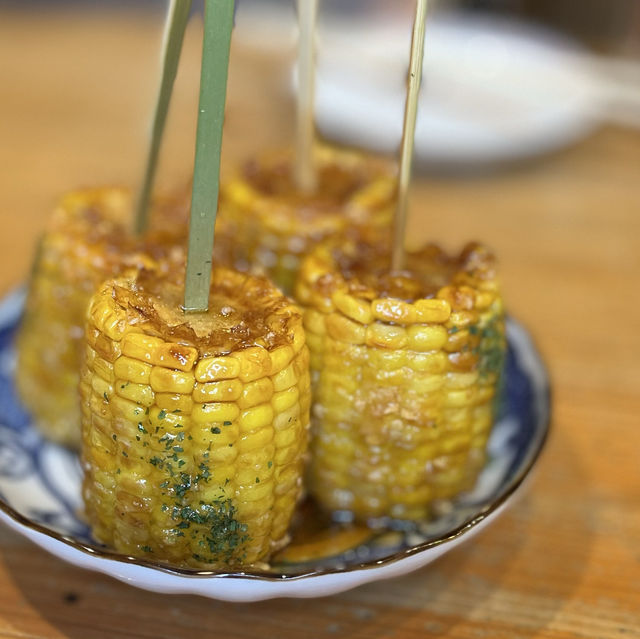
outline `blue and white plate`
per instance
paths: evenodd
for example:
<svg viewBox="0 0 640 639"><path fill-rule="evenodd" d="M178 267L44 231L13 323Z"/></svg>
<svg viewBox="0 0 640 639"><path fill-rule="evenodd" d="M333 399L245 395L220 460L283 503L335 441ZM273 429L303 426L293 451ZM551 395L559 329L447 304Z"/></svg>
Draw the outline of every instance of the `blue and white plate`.
<svg viewBox="0 0 640 639"><path fill-rule="evenodd" d="M82 508L80 492L81 472L76 456L68 450L44 441L33 427L30 418L18 401L13 384L14 355L13 338L21 315L23 295L15 292L0 304L0 519L12 528L56 556L75 565L107 574L138 587L163 593L194 594L230 601L253 601L277 597L313 597L337 593L371 581L397 576L424 566L469 538L493 521L511 501L537 461L548 432L550 407L548 378L540 358L525 329L511 319L507 327L509 350L507 360L505 392L502 413L489 440L489 460L474 489L452 502L431 522L408 529L383 531L374 533L347 527L316 529L308 539L292 546L267 567L254 572L220 573L171 569L161 564L119 555L92 540L86 525L78 515ZM323 540L325 552L307 553L309 548L319 548L318 540Z"/></svg>

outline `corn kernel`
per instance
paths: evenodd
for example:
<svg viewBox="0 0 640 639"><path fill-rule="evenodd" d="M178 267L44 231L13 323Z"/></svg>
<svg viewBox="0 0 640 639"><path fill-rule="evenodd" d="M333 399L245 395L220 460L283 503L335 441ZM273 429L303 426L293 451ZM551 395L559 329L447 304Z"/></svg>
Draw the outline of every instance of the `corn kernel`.
<svg viewBox="0 0 640 639"><path fill-rule="evenodd" d="M276 348L269 353L271 360L271 376L279 372L289 365L294 356L294 351L291 346L285 345Z"/></svg>
<svg viewBox="0 0 640 639"><path fill-rule="evenodd" d="M276 414L284 412L300 401L300 392L297 386L293 386L286 390L274 394L270 401Z"/></svg>
<svg viewBox="0 0 640 639"><path fill-rule="evenodd" d="M447 369L448 363L448 359L445 353L439 351L433 352L412 352L410 350L407 354L407 364L415 371L435 374L444 373Z"/></svg>
<svg viewBox="0 0 640 639"><path fill-rule="evenodd" d="M134 402L120 396L115 396L110 399L110 407L112 408L114 415L122 417L133 422L139 422L145 415L145 408ZM86 391L84 391L82 396L85 396Z"/></svg>
<svg viewBox="0 0 640 639"><path fill-rule="evenodd" d="M293 350L296 355L301 354L308 358L308 352L305 348L306 344L306 337L304 329L301 325L297 325L293 328L292 335L292 346Z"/></svg>
<svg viewBox="0 0 640 639"><path fill-rule="evenodd" d="M371 322L373 317L371 308L369 304L350 295L342 291L338 290L332 295L332 300L336 308L342 312L347 317L361 324L367 324Z"/></svg>
<svg viewBox="0 0 640 639"><path fill-rule="evenodd" d="M264 510L268 509L268 504L264 502L267 499L273 499L273 491L274 489L272 481L265 481L267 482L256 484L252 484L248 486L240 486L236 492L237 497L240 503L256 503L261 512Z"/></svg>
<svg viewBox="0 0 640 639"><path fill-rule="evenodd" d="M309 333L313 333L316 335L321 336L326 333L325 320L326 315L324 313L311 309L304 315L304 326L307 332L307 340L309 337Z"/></svg>
<svg viewBox="0 0 640 639"><path fill-rule="evenodd" d="M123 398L128 399L140 406L148 407L153 405L155 400L155 394L149 385L132 383L126 380L116 380L114 385L116 393Z"/></svg>
<svg viewBox="0 0 640 639"><path fill-rule="evenodd" d="M362 344L366 342L367 329L362 325L341 315L333 314L327 316L325 321L327 332L333 339L352 344Z"/></svg>
<svg viewBox="0 0 640 639"><path fill-rule="evenodd" d="M228 421L232 422L239 417L240 411L236 403L230 403L215 402L204 404L195 404L191 416L193 420L196 424L202 424L214 422L223 422Z"/></svg>
<svg viewBox="0 0 640 639"><path fill-rule="evenodd" d="M122 338L124 325L124 318L122 313L117 313L107 299L103 299L92 307L91 318L94 324L101 324L103 335L114 341L118 341Z"/></svg>
<svg viewBox="0 0 640 639"><path fill-rule="evenodd" d="M274 420L273 425L276 431L279 431L291 428L299 417L300 415L300 407L294 405L293 407L277 415Z"/></svg>
<svg viewBox="0 0 640 639"><path fill-rule="evenodd" d="M114 379L114 365L100 357L91 348L91 350L95 355L92 360L92 364L96 374L106 381L112 382Z"/></svg>
<svg viewBox="0 0 640 639"><path fill-rule="evenodd" d="M240 364L240 371L238 376L242 382L246 383L253 381L271 373L271 359L267 350L261 347L251 347L237 353L233 353L231 357L236 358Z"/></svg>
<svg viewBox="0 0 640 639"><path fill-rule="evenodd" d="M261 405L242 411L239 418L239 423L241 432L247 432L267 427L273 422L274 414L273 407L269 404L261 404Z"/></svg>
<svg viewBox="0 0 640 639"><path fill-rule="evenodd" d="M113 369L118 378L140 384L149 384L149 379L152 368L150 364L144 363L137 359L133 359L125 356L121 356L114 362Z"/></svg>
<svg viewBox="0 0 640 639"><path fill-rule="evenodd" d="M240 440L238 443L237 448L239 453L245 453L259 449L269 444L273 439L274 433L272 428L262 428L258 430L249 432L241 436Z"/></svg>
<svg viewBox="0 0 640 639"><path fill-rule="evenodd" d="M439 325L431 326L416 325L412 326L407 329L408 345L412 350L420 352L433 351L439 350L447 342L448 336L446 329Z"/></svg>
<svg viewBox="0 0 640 639"><path fill-rule="evenodd" d="M298 380L294 366L292 365L284 369L272 377L274 391L279 392L287 389L296 384Z"/></svg>
<svg viewBox="0 0 640 639"><path fill-rule="evenodd" d="M375 368L379 368L385 370L394 370L402 367L406 365L409 356L405 350L389 350L378 348L372 348L369 352L369 365ZM326 361L330 362L329 357L326 357ZM348 364L343 361L343 366Z"/></svg>
<svg viewBox="0 0 640 639"><path fill-rule="evenodd" d="M476 312L470 311L456 311L451 313L449 320L450 324L458 328L465 328L477 323L478 317Z"/></svg>
<svg viewBox="0 0 640 639"><path fill-rule="evenodd" d="M453 389L462 389L475 386L478 382L478 375L477 370L473 372L465 373L459 373L451 372L446 375L446 387Z"/></svg>
<svg viewBox="0 0 640 639"><path fill-rule="evenodd" d="M214 357L201 360L196 366L195 371L195 376L197 381L202 382L225 380L237 378L240 372L240 363L237 359L230 357Z"/></svg>
<svg viewBox="0 0 640 639"><path fill-rule="evenodd" d="M184 372L156 366L150 373L149 382L153 390L160 393L191 393L194 387L195 380L193 372Z"/></svg>
<svg viewBox="0 0 640 639"><path fill-rule="evenodd" d="M374 323L366 327L366 341L367 345L377 347L392 349L402 349L406 347L407 343L408 331L404 327L384 324L380 323ZM409 331L413 329L415 327L410 327Z"/></svg>
<svg viewBox="0 0 640 639"><path fill-rule="evenodd" d="M451 313L451 307L448 301L441 299L424 299L416 300L413 305L415 312L415 321L419 323L444 323L448 321Z"/></svg>
<svg viewBox="0 0 640 639"><path fill-rule="evenodd" d="M237 379L230 379L213 382L203 383L196 383L193 392L193 400L199 403L214 402L230 402L238 400L243 391L243 384Z"/></svg>
<svg viewBox="0 0 640 639"><path fill-rule="evenodd" d="M191 414L194 404L190 395L188 395L177 393L155 393L155 402L158 407L166 412L173 413L186 416Z"/></svg>
<svg viewBox="0 0 640 639"><path fill-rule="evenodd" d="M376 299L371 304L371 309L373 318L385 322L393 322L403 324L409 324L416 321L416 313L412 304L404 302L400 300L385 298L387 299Z"/></svg>
<svg viewBox="0 0 640 639"><path fill-rule="evenodd" d="M273 395L273 383L269 377L263 377L245 385L241 395L237 401L239 408L243 409L262 404L269 401Z"/></svg>

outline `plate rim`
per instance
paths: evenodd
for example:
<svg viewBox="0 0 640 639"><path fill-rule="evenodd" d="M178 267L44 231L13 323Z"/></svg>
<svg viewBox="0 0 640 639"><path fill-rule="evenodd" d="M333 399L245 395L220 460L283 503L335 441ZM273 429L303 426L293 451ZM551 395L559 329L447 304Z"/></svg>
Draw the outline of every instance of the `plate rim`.
<svg viewBox="0 0 640 639"><path fill-rule="evenodd" d="M508 315L506 325L508 340L517 346L516 352L521 358L526 355L528 361L523 364L529 377L536 376L534 386L540 394L542 412L538 417L538 425L528 452L528 458L514 478L506 491L488 504L470 519L439 537L393 553L383 558L335 568L312 568L307 572L293 575L275 572L246 571L232 572L186 569L169 566L164 564L117 553L108 549L83 543L71 537L33 521L20 513L0 497L0 517L6 524L50 553L60 558L45 542L52 541L57 545L62 544L67 550L77 552L85 559L95 559L128 567L138 568L189 581L213 580L240 581L265 584L298 582L358 572L366 572L391 566L409 558L424 554L431 550L466 539L493 515L497 515L529 477L548 441L551 428L552 393L548 370L531 335L520 322ZM19 320L25 296L23 287L7 294L0 303L0 331L9 329ZM65 557L67 561L88 568L85 563ZM118 576L107 570L99 570L113 576Z"/></svg>

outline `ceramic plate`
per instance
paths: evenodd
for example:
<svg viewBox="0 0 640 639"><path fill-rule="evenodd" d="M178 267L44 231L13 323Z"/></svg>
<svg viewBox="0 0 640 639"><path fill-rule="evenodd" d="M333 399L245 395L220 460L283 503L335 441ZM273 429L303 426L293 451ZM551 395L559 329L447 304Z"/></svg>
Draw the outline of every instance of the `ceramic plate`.
<svg viewBox="0 0 640 639"><path fill-rule="evenodd" d="M441 166L463 166L502 162L534 156L564 147L589 134L597 125L601 99L592 69L581 47L561 35L533 25L495 18L435 13L427 22L422 94L415 135L415 152L417 162ZM319 131L328 138L379 151L395 152L401 138L410 34L410 20L361 20L359 15L357 20L344 19L326 27L318 54L315 112Z"/></svg>
<svg viewBox="0 0 640 639"><path fill-rule="evenodd" d="M77 566L105 573L132 585L157 592L200 595L229 601L253 601L277 597L316 597L340 592L367 582L397 576L422 567L469 538L493 521L512 499L535 464L546 438L549 420L549 386L544 367L526 331L512 319L508 324L508 350L505 391L500 416L489 440L489 460L473 491L443 505L434 521L411 527L376 531L345 525L332 525L319 519L308 504L297 519L315 524L299 526L292 544L263 570L227 574L168 569L160 564L115 554L91 539L85 523L79 518L81 473L75 454L41 439L16 397L12 381L15 362L13 338L20 319L23 300L22 293L14 293L0 303L0 404L3 410L0 425L0 520L54 555Z"/></svg>

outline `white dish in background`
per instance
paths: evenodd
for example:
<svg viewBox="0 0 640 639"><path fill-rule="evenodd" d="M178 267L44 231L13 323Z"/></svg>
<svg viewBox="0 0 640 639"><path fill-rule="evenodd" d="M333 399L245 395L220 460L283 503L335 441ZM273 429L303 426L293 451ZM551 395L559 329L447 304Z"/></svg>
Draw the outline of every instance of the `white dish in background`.
<svg viewBox="0 0 640 639"><path fill-rule="evenodd" d="M81 510L81 474L77 458L70 451L42 440L17 399L13 386L14 357L13 340L22 310L22 294L7 297L0 305L0 404L2 408L0 427L0 520L53 555L76 566L106 574L136 587L164 593L193 594L229 601L255 601L277 597L315 597L338 593L362 584L404 574L426 565L470 538L497 518L514 497L536 463L547 436L549 424L549 388L545 369L535 348L525 330L511 319L508 324L509 351L506 364L505 394L500 418L494 428L488 444L489 459L474 489L456 499L436 518L410 529L374 533L361 528L355 542L352 528L344 532L322 529L317 533L330 541L329 549L311 559L300 552L306 545L292 545L298 554L282 555L269 567L251 572L220 573L171 569L161 563L119 555L92 540L86 525L77 515ZM312 548L319 537L306 538Z"/></svg>
<svg viewBox="0 0 640 639"><path fill-rule="evenodd" d="M600 100L597 81L584 50L562 36L533 25L498 19L436 13L427 19L423 85L416 132L416 160L435 164L469 164L502 162L537 155L568 145L591 132L599 120ZM330 22L320 32L316 94L316 120L320 133L329 139L377 151L396 151L401 137L411 21L376 23L362 18Z"/></svg>

